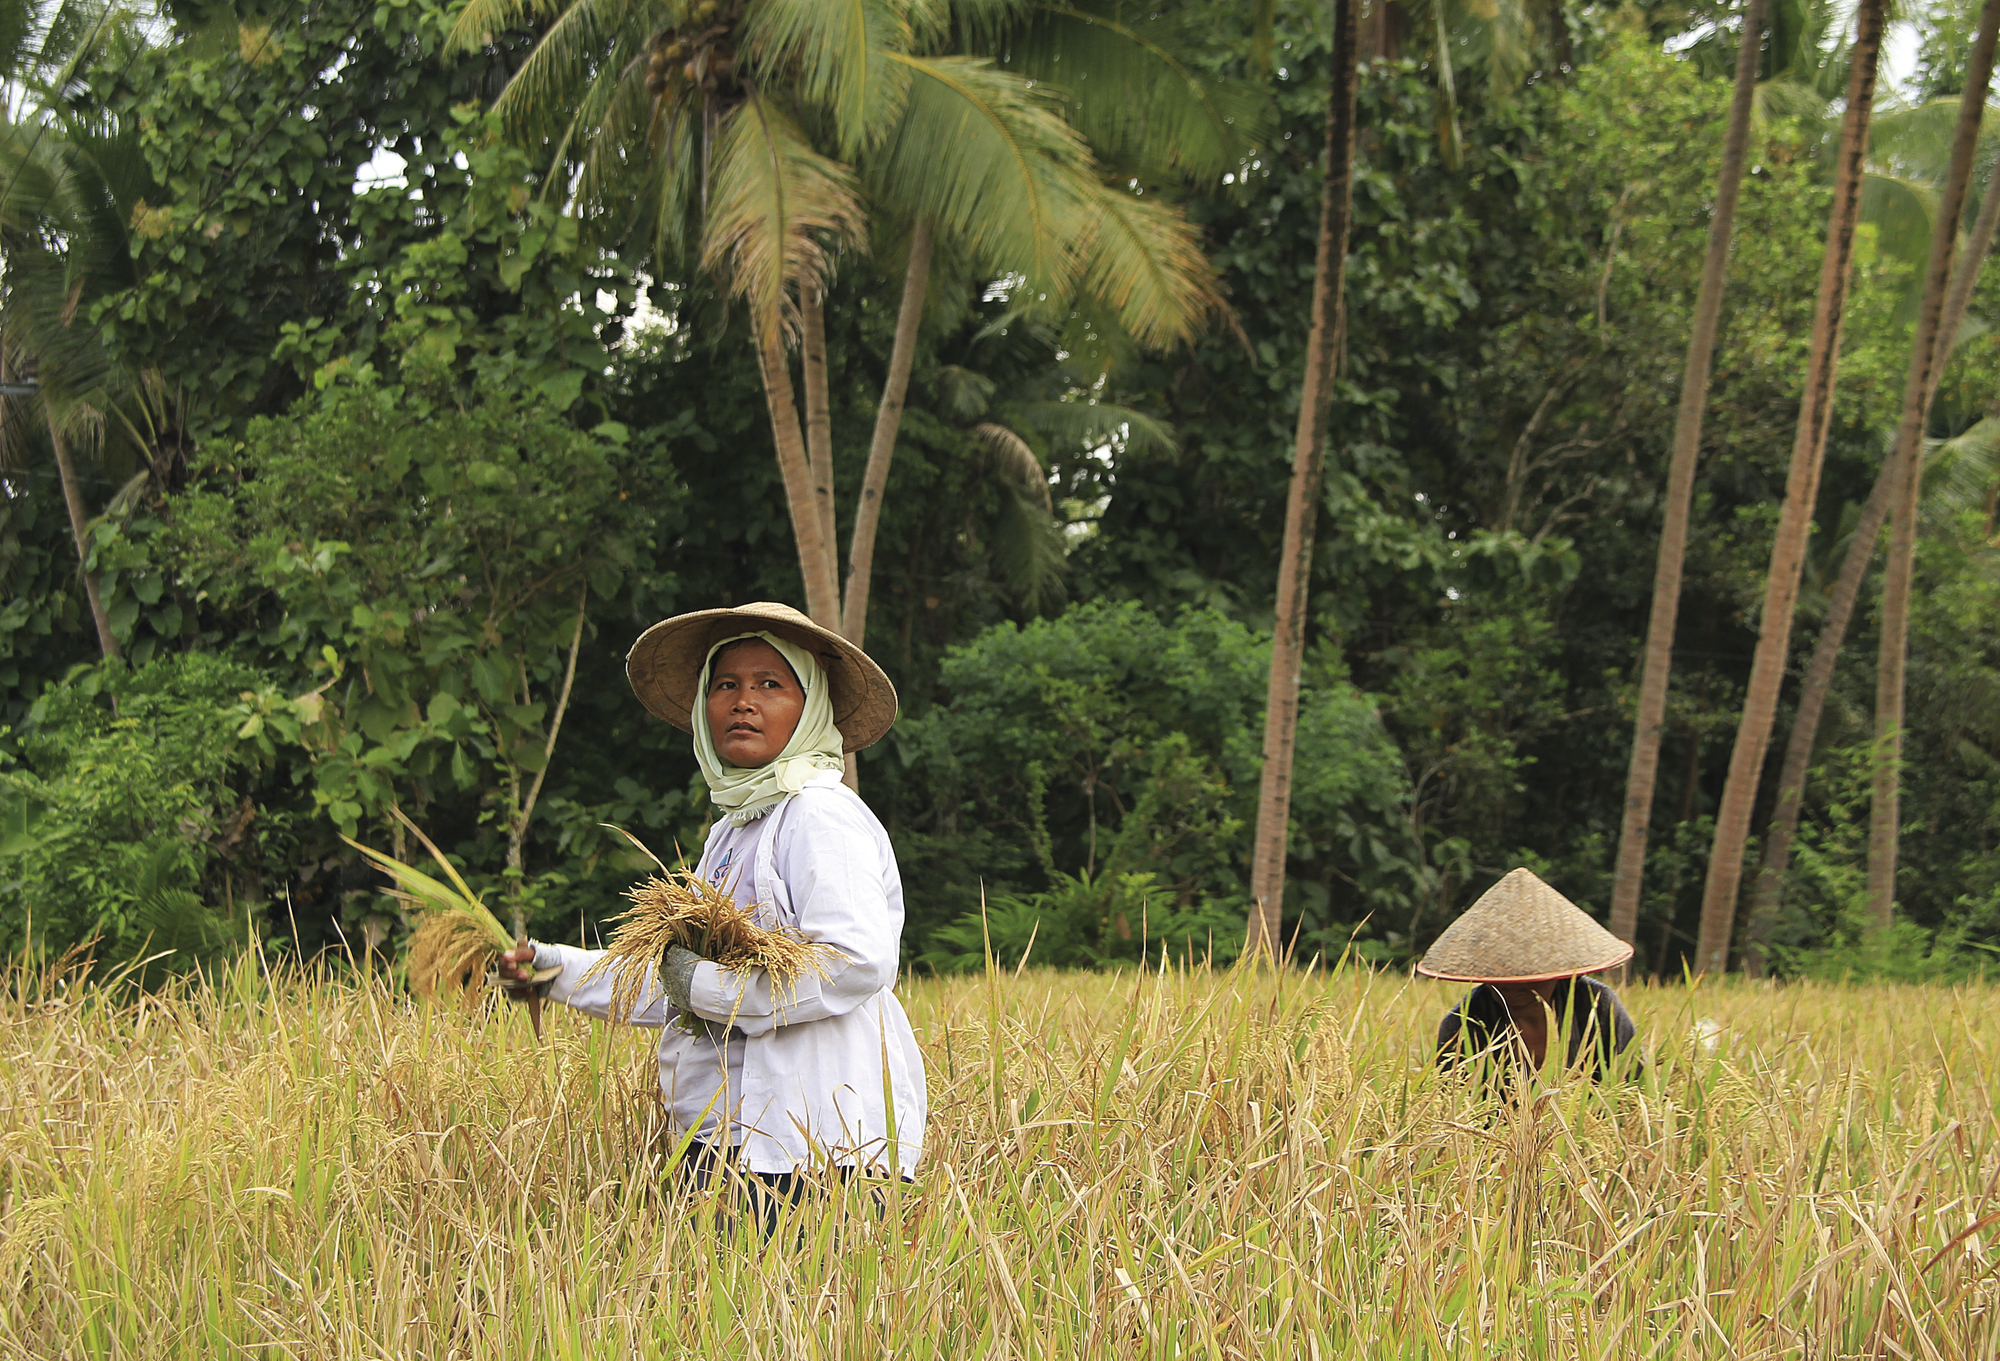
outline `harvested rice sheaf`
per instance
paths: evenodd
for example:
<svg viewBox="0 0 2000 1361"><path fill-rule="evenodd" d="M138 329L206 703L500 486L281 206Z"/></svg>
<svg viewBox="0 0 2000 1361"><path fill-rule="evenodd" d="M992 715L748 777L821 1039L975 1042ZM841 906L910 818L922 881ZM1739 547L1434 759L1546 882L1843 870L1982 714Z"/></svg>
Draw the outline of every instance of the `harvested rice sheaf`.
<svg viewBox="0 0 2000 1361"><path fill-rule="evenodd" d="M661 863L660 872L626 891L632 906L621 916L603 957L585 977L586 981L607 970L613 971L612 1015L629 1019L642 1001L651 971L659 968L672 947L687 949L735 973L766 970L780 1000L790 1000L803 977L829 978L829 964L843 957L833 947L807 939L794 929L762 927L751 912L688 869L668 869ZM693 1030L700 1018L683 1011L682 1026Z"/></svg>
<svg viewBox="0 0 2000 1361"><path fill-rule="evenodd" d="M427 999L445 992L468 996L478 989L500 953L499 942L476 922L451 910L426 911L411 934L407 964L408 980L413 993Z"/></svg>
<svg viewBox="0 0 2000 1361"><path fill-rule="evenodd" d="M412 991L426 1000L442 992L469 996L478 988L500 953L516 943L492 912L477 897L438 848L398 808L391 811L417 836L449 879L449 886L394 858L347 838L342 838L394 881L393 896L421 917L411 936L407 975Z"/></svg>

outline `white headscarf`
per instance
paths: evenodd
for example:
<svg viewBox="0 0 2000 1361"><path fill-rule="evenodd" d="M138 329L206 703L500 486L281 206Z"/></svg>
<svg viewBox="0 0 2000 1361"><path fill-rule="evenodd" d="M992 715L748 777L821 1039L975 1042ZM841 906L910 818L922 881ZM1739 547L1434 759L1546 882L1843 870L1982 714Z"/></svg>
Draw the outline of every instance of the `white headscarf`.
<svg viewBox="0 0 2000 1361"><path fill-rule="evenodd" d="M690 714L694 750L714 804L726 811L733 825L742 826L768 812L786 797L800 790L817 771L844 771L843 739L834 721L829 682L817 659L808 650L768 632L756 631L725 638L709 649ZM742 768L724 763L715 745L705 712L715 654L731 643L754 638L770 643L791 667L805 693L805 702L797 727L776 759L761 768Z"/></svg>

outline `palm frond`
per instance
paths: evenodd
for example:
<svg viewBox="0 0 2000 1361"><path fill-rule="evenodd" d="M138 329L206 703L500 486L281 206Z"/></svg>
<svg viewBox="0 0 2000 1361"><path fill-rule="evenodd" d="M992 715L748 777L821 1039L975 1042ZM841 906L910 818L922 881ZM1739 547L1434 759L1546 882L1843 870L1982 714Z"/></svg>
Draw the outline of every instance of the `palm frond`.
<svg viewBox="0 0 2000 1361"><path fill-rule="evenodd" d="M731 292L747 301L759 330L778 327L790 332L796 328L796 288L822 288L833 269L829 245L860 244L865 238L865 217L850 170L816 152L791 117L770 98L755 94L727 116L716 136L712 193L703 239L703 265L729 278Z"/></svg>
<svg viewBox="0 0 2000 1361"><path fill-rule="evenodd" d="M997 315L988 317L971 338L969 348L983 354L995 355L1013 364L1042 362L1045 352L1059 347L1062 329L1052 319L1052 309L1036 303L1033 307L1016 305Z"/></svg>
<svg viewBox="0 0 2000 1361"><path fill-rule="evenodd" d="M1868 149L1870 163L1886 172L1929 182L1941 181L1947 172L1957 123L1959 99L1955 97L1929 101L1917 106L1878 113L1870 120ZM1982 142L1991 142L1997 134L1990 128L1983 130Z"/></svg>
<svg viewBox="0 0 2000 1361"><path fill-rule="evenodd" d="M86 456L101 447L108 428L130 433L135 424L122 407L139 396L139 377L116 360L89 319L91 301L133 281L129 223L154 185L135 136L93 125L61 109L45 111L46 121L34 128L0 127L0 174L7 186L5 203L0 205L0 244L7 256L0 319L16 363L32 361L41 390L33 403L35 423L60 433ZM0 460L15 464L31 435L25 404L14 408L0 436Z"/></svg>
<svg viewBox="0 0 2000 1361"><path fill-rule="evenodd" d="M1092 449L1112 444L1129 453L1171 455L1178 450L1171 431L1162 421L1137 409L1108 402L1041 401L1009 403L1006 414L1013 423L1040 435L1052 445L1076 449Z"/></svg>
<svg viewBox="0 0 2000 1361"><path fill-rule="evenodd" d="M631 231L636 239L650 241L663 267L696 252L702 231L700 131L693 116L675 117L657 128L650 161L646 163L631 205ZM606 170L600 182L607 194L618 182L616 170Z"/></svg>
<svg viewBox="0 0 2000 1361"><path fill-rule="evenodd" d="M491 42L495 34L543 22L559 14L566 19L580 9L601 9L611 7L600 0L573 0L566 6L559 0L468 0L447 36L446 53L475 51Z"/></svg>
<svg viewBox="0 0 2000 1361"><path fill-rule="evenodd" d="M495 101L495 107L515 132L536 137L555 134L556 128L598 127L618 85L634 82L643 90L647 42L669 13L669 6L616 0L572 0L559 13ZM484 0L474 0L453 29L454 42ZM503 0L508 5L519 8L518 0Z"/></svg>
<svg viewBox="0 0 2000 1361"><path fill-rule="evenodd" d="M973 426L970 432L988 453L991 467L1002 480L1036 500L1046 515L1053 516L1054 510L1045 468L1032 448L1014 431L998 423L985 422Z"/></svg>
<svg viewBox="0 0 2000 1361"><path fill-rule="evenodd" d="M31 124L0 123L0 174L5 176L4 196L0 196L0 231L20 232L31 229L36 220L58 203L58 168L40 153L48 132Z"/></svg>
<svg viewBox="0 0 2000 1361"><path fill-rule="evenodd" d="M1167 24L1120 5L1042 4L1005 39L1006 68L1060 90L1069 118L1100 156L1161 178L1173 175L1210 183L1237 166L1273 123L1269 96L1260 84L1215 79L1200 73L1167 37Z"/></svg>
<svg viewBox="0 0 2000 1361"><path fill-rule="evenodd" d="M1046 95L1031 88L1026 80L981 59L894 54L890 60L911 74L901 119L863 165L873 198L900 216L927 220L983 268L995 274L1019 273L1036 294L1062 294L1074 283L1074 259L1063 243L1088 225L1087 208L1078 191L1079 176L1088 164L1088 150Z"/></svg>
<svg viewBox="0 0 2000 1361"><path fill-rule="evenodd" d="M1984 507L1989 494L2000 481L2000 418L1987 417L1953 438L1931 443L1926 450L1926 475L1923 499L1920 503L1920 517L1927 529L1943 528L1964 510Z"/></svg>
<svg viewBox="0 0 2000 1361"><path fill-rule="evenodd" d="M1094 186L1098 220L1082 268L1082 287L1103 301L1124 331L1145 347L1158 349L1191 339L1212 317L1226 309L1211 268L1200 248L1196 232L1178 211L1156 198L1133 195L1100 183Z"/></svg>
<svg viewBox="0 0 2000 1361"><path fill-rule="evenodd" d="M944 0L951 24L973 49L988 53L1005 44L1038 7L1038 0Z"/></svg>
<svg viewBox="0 0 2000 1361"><path fill-rule="evenodd" d="M1871 172L1864 177L1860 219L1876 226L1878 248L1885 254L1920 268L1927 262L1937 203L1936 186L1905 177Z"/></svg>
<svg viewBox="0 0 2000 1361"><path fill-rule="evenodd" d="M699 103L686 99L656 100L647 87L644 42L624 34L617 45L624 65L607 71L585 89L557 140L548 182L552 191L571 182L560 168L575 161L574 197L585 209L604 212L619 226L619 234L670 242L675 253L684 248L698 217L700 150L695 137L702 116Z"/></svg>
<svg viewBox="0 0 2000 1361"><path fill-rule="evenodd" d="M1814 86L1783 77L1760 82L1755 89L1752 107L1753 125L1762 129L1773 123L1800 120L1816 123L1827 116L1828 104L1826 97Z"/></svg>
<svg viewBox="0 0 2000 1361"><path fill-rule="evenodd" d="M1462 0L1445 3L1446 27L1455 50L1454 59L1464 70L1481 74L1491 98L1501 99L1521 83L1534 64L1536 25L1523 0Z"/></svg>
<svg viewBox="0 0 2000 1361"><path fill-rule="evenodd" d="M762 0L745 11L743 49L762 86L787 82L800 101L824 108L831 116L838 153L850 158L881 135L895 118L908 82L908 72L889 60L889 52L907 50L913 37L908 5L891 0Z"/></svg>
<svg viewBox="0 0 2000 1361"><path fill-rule="evenodd" d="M995 573L1025 608L1039 614L1060 605L1066 594L1062 578L1067 565L1065 547L1058 525L1031 493L1004 479L1001 512L992 525L990 550Z"/></svg>
<svg viewBox="0 0 2000 1361"><path fill-rule="evenodd" d="M945 413L959 420L972 420L985 415L996 388L995 382L981 373L959 365L940 366L929 384L937 394Z"/></svg>

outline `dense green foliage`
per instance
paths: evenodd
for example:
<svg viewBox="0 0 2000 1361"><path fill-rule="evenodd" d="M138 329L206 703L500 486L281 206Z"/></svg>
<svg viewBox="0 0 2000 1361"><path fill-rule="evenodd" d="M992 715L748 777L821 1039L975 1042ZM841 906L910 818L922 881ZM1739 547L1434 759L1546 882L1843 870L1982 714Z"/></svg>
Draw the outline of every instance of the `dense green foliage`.
<svg viewBox="0 0 2000 1361"><path fill-rule="evenodd" d="M225 908L219 918L235 917L237 888L253 893L265 857L289 851L290 817L269 812L264 765L255 749L238 742L218 716L256 676L248 668L212 654L190 653L127 670L115 664L80 670L37 700L20 752L20 768L0 770L0 805L7 817L5 853L21 898L21 914L6 921L7 946L18 949L29 930L40 940L64 945L101 934L123 955L145 949L161 918L177 918L170 896L200 890Z"/></svg>
<svg viewBox="0 0 2000 1361"><path fill-rule="evenodd" d="M15 437L0 493L0 944L144 938L145 903L173 889L183 925L253 913L266 935L308 950L394 931L393 908L335 832L388 845L400 805L546 937L590 938L637 867L599 824L693 851L707 808L684 737L645 717L622 680L622 652L647 622L685 608L801 596L799 571L744 314L721 283L562 211L541 148L511 146L488 106L527 48L524 34L450 54L451 5L324 0L307 14L191 7L86 61L50 145L96 147L98 215L32 240L77 293L69 314L139 393L80 455L96 577L129 664L100 664L45 433ZM1720 141L1728 57L1711 42L1662 53L1700 14L1573 9L1567 68L1510 70L1476 41L1448 92L1420 42L1367 67L1344 366L1313 586L1314 629L1285 915L1303 949L1404 959L1499 873L1527 862L1589 907L1606 901L1668 445ZM1262 34L1253 7L1161 6L1148 32L1207 71L1261 85L1274 120L1226 183L1193 190L1135 163L1131 187L1176 198L1203 233L1231 312L1195 344L1153 356L1016 300L1021 281L943 262L934 280L876 550L868 645L900 687L906 720L861 761L862 789L896 840L909 894L909 956L950 968L985 951L1070 963L1238 947L1277 553L1318 231L1327 43L1321 7L1285 3ZM1831 125L1774 96L1745 185L1702 463L1639 946L1644 967L1673 972L1691 934L1794 422L1827 205ZM1901 944L1858 943L1851 918L1867 813L1853 774L1872 727L1873 625L1860 620L1844 655L1778 944L1791 970L1960 968L2000 938L2000 577L1988 455L1973 451L1936 479L1913 634ZM1864 224L1798 653L1802 656L1899 403L1911 321L1909 234L1885 208ZM825 309L833 429L867 431L883 384L901 281L895 254L840 254ZM1971 326L1932 418L1940 439L1975 428L1998 393L2000 337ZM1060 536L976 432L991 420L1024 434L1049 473ZM1954 9L1927 22L1923 82L1949 94L1969 27ZM1825 89L1839 53L1778 43L1771 73ZM851 506L867 452L857 437L833 450L838 504ZM0 214L10 261L29 240ZM2000 306L1990 270L1972 311Z"/></svg>
<svg viewBox="0 0 2000 1361"><path fill-rule="evenodd" d="M957 897L966 910L940 937L943 959L984 958L977 876L1000 870L1016 881L1037 870L1056 896L994 898L985 928L1000 956L1017 960L1033 934L1036 959L1057 965L1134 958L1159 945L1232 959L1249 904L1240 889L1256 790L1269 645L1219 611L1187 609L1169 626L1136 604L1090 603L1019 629L1004 623L947 656L939 678L950 700L909 725L903 739L940 809L937 834L910 833L903 853L940 907ZM1301 705L1294 847L1307 898L1324 910L1333 880L1356 878L1368 899L1404 908L1421 876L1415 846L1389 832L1409 802L1400 762L1370 706L1328 660L1319 665Z"/></svg>

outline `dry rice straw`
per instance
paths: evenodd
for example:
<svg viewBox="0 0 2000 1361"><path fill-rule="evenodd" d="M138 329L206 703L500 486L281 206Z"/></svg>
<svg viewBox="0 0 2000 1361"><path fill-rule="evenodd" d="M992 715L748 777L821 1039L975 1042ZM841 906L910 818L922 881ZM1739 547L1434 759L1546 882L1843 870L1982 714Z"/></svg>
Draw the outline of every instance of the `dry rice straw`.
<svg viewBox="0 0 2000 1361"><path fill-rule="evenodd" d="M613 971L612 1017L626 1021L637 1011L650 982L671 947L685 948L735 974L765 970L779 999L789 1002L803 977L828 978L831 963L843 957L838 950L787 927L770 928L760 925L752 911L736 904L732 897L686 868L670 869L627 831L612 827L653 860L659 872L625 892L632 906L620 916L603 956L584 976L586 983L608 969ZM684 1028L695 1029L700 1019L686 1010L680 1015Z"/></svg>

